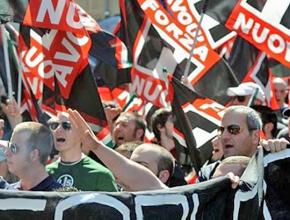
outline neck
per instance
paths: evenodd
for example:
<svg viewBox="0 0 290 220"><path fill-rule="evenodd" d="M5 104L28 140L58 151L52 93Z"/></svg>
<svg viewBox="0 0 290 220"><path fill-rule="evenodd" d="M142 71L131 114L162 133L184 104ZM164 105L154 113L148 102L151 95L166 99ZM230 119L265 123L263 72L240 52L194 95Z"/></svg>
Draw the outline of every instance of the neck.
<svg viewBox="0 0 290 220"><path fill-rule="evenodd" d="M43 166L39 167L41 166L37 167L33 167L27 172L25 172L25 175L23 175L19 176L21 182L21 186L23 190L29 190L37 185L45 179L48 175L46 172L44 167Z"/></svg>
<svg viewBox="0 0 290 220"><path fill-rule="evenodd" d="M75 148L76 149L71 149L67 151L62 152L58 153L60 154L61 161L66 162L72 162L79 161L81 159L82 155L81 149Z"/></svg>
<svg viewBox="0 0 290 220"><path fill-rule="evenodd" d="M73 153L61 153L59 154L60 156L61 161L70 163L78 161L82 158L82 152L77 153L79 154Z"/></svg>
<svg viewBox="0 0 290 220"><path fill-rule="evenodd" d="M258 145L253 145L251 149L251 150L248 155L244 155L244 156L251 157L255 154L258 148Z"/></svg>
<svg viewBox="0 0 290 220"><path fill-rule="evenodd" d="M280 100L278 104L280 108L282 108L287 107L286 102L285 104L284 100Z"/></svg>

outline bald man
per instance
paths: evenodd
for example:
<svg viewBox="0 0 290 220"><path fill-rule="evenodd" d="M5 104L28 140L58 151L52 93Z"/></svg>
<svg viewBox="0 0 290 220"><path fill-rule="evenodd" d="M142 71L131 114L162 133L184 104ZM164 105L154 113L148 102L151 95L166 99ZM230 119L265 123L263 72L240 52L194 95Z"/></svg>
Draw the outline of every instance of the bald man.
<svg viewBox="0 0 290 220"><path fill-rule="evenodd" d="M273 93L279 106L279 109L282 111L289 106L288 105L285 101L286 100L288 93L288 86L287 82L283 79L279 77L275 77L272 82L273 86Z"/></svg>

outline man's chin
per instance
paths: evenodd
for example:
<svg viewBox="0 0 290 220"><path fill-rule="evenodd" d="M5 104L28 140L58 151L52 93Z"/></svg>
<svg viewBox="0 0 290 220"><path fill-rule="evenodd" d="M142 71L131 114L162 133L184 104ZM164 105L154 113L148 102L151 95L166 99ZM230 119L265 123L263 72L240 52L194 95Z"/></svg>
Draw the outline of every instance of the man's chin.
<svg viewBox="0 0 290 220"><path fill-rule="evenodd" d="M230 151L224 151L224 155L223 153L224 158L226 158L232 156L236 156L236 152L234 151L228 150Z"/></svg>
<svg viewBox="0 0 290 220"><path fill-rule="evenodd" d="M66 143L64 142L59 142L61 143L56 143L55 147L57 151L62 151L66 149L67 147L66 148Z"/></svg>
<svg viewBox="0 0 290 220"><path fill-rule="evenodd" d="M123 144L124 143L126 142L123 140L119 140L115 142L117 147L118 146L119 146Z"/></svg>

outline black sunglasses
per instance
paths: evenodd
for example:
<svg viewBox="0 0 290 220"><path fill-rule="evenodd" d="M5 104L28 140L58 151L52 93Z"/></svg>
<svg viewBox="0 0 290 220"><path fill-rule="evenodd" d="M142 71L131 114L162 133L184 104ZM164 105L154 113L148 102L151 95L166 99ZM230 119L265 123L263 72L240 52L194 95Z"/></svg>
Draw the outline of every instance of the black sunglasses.
<svg viewBox="0 0 290 220"><path fill-rule="evenodd" d="M236 96L233 98L238 100L238 102L244 102L246 98L246 96Z"/></svg>
<svg viewBox="0 0 290 220"><path fill-rule="evenodd" d="M218 131L221 136L223 134L225 130L229 131L227 132L233 135L238 135L241 131L241 129L239 125L230 125L226 127L220 126L219 128L218 126Z"/></svg>
<svg viewBox="0 0 290 220"><path fill-rule="evenodd" d="M6 152L9 148L10 150L13 154L17 154L19 151L19 147L14 143L9 142L8 145L8 149L7 147Z"/></svg>
<svg viewBox="0 0 290 220"><path fill-rule="evenodd" d="M51 122L49 123L48 124L49 128L54 131L55 130L61 125L64 130L70 130L71 128L72 127L70 122Z"/></svg>

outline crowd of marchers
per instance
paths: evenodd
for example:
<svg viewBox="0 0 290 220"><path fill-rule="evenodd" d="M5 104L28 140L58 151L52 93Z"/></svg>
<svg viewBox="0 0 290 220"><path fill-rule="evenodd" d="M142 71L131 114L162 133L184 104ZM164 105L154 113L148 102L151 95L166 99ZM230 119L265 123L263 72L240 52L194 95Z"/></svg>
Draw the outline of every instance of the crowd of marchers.
<svg viewBox="0 0 290 220"><path fill-rule="evenodd" d="M7 99L1 103L0 135L2 140L0 150L0 188L10 190L45 191L105 191L109 192L122 191L135 191L161 189L197 183L221 176L227 176L231 179L233 189L239 184L239 178L243 173L251 158L256 152L259 147L263 147L268 151L277 152L285 149L290 139L290 110L287 103L288 91L288 83L281 78L274 78L273 83L273 94L278 106L275 111L266 105L266 98L262 89L256 84L252 82L241 83L238 87L231 87L227 89L227 94L231 99L225 110L216 135L212 140L212 155L199 171L185 169L179 162L179 153L175 146L173 134L174 126L174 120L178 120L169 108L162 108L155 111L148 123L136 112L124 112L116 105L103 105L106 115L115 147L111 148L103 144L96 136L89 125L77 110L69 109L49 118L46 125L30 121L24 121L15 99ZM144 142L146 128L152 131L155 137L153 143Z"/></svg>

